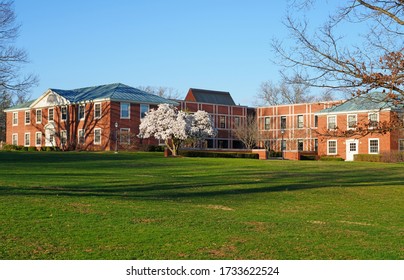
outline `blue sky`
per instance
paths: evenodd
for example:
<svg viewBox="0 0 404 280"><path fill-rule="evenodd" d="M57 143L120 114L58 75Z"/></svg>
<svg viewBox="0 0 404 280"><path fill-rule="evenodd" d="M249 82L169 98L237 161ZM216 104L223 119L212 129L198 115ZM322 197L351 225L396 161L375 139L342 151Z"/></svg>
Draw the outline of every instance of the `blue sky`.
<svg viewBox="0 0 404 280"><path fill-rule="evenodd" d="M36 98L49 88L70 89L119 82L132 86L160 86L176 88L184 96L190 87L227 91L231 93L235 102L244 105L251 105L261 83L267 80L279 81L278 67L269 60L273 57L270 47L270 42L273 37L283 37L287 35L282 22L287 6L285 1L257 0L244 1L232 0L124 0L108 1L73 0L65 1L43 0L15 0L15 9L18 21L22 26L17 44L28 52L31 63L25 67L24 71L37 74L40 81L39 86L33 89L31 97ZM323 16L325 10L319 9L313 12Z"/></svg>

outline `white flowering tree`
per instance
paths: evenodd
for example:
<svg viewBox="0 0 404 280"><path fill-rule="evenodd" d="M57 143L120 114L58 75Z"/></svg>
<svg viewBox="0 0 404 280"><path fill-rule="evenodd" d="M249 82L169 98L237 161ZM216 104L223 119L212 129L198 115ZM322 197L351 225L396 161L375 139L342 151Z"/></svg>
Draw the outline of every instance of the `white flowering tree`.
<svg viewBox="0 0 404 280"><path fill-rule="evenodd" d="M194 114L188 114L179 110L175 107L168 104L160 104L157 110L153 109L141 120L139 137L145 138L154 137L165 142L165 144L171 152L173 156L177 156L180 147L183 142L188 139L202 140L211 137L215 136L216 132L209 114L204 111L198 111Z"/></svg>

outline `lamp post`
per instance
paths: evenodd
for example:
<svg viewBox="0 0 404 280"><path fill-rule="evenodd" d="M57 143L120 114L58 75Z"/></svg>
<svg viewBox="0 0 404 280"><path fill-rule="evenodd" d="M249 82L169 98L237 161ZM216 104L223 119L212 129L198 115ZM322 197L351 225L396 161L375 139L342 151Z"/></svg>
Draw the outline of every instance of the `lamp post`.
<svg viewBox="0 0 404 280"><path fill-rule="evenodd" d="M284 160L284 135L285 131L283 128L281 131L282 138L281 143L281 148L282 160Z"/></svg>
<svg viewBox="0 0 404 280"><path fill-rule="evenodd" d="M117 136L118 138L118 132L117 134L118 130L118 122L115 122L115 153L118 153L118 140Z"/></svg>

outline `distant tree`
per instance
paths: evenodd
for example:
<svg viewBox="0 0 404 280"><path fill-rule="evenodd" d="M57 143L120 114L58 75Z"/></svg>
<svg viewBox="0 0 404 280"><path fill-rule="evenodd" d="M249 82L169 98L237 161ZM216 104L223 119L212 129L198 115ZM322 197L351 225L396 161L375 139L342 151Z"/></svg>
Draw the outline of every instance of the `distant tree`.
<svg viewBox="0 0 404 280"><path fill-rule="evenodd" d="M243 143L246 148L247 149L251 149L255 147L259 139L258 123L255 115L248 115L245 123L241 123L233 128L232 131L233 135L239 140Z"/></svg>
<svg viewBox="0 0 404 280"><path fill-rule="evenodd" d="M181 94L176 89L169 87L165 87L159 86L161 87L143 86L139 86L138 88L148 93L169 99L179 99L181 98Z"/></svg>
<svg viewBox="0 0 404 280"><path fill-rule="evenodd" d="M157 110L153 109L141 120L139 137L144 138L154 137L155 138L164 141L166 146L171 152L173 156L177 156L182 143L188 139L196 139L200 141L208 137L213 137L216 133L209 115L205 112L199 111L194 114L188 114L179 110L175 107L167 104L160 104Z"/></svg>

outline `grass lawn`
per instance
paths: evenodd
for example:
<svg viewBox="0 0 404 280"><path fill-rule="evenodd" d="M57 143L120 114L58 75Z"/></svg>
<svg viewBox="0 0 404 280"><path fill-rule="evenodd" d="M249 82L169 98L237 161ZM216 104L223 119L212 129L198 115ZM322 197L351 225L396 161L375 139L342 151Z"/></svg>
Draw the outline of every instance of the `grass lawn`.
<svg viewBox="0 0 404 280"><path fill-rule="evenodd" d="M247 159L164 158L162 153L38 153L1 152L0 157L0 259L377 259L404 259L404 164L345 162L287 161L263 161Z"/></svg>

